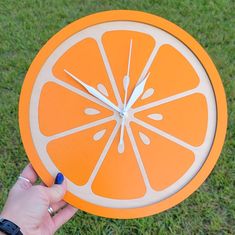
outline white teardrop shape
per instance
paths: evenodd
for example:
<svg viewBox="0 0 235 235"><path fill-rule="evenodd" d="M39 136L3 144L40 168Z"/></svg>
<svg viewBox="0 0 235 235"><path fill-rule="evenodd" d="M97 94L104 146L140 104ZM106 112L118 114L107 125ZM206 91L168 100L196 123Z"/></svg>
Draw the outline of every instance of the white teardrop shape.
<svg viewBox="0 0 235 235"><path fill-rule="evenodd" d="M120 154L124 152L124 142L119 142L118 149L118 151Z"/></svg>
<svg viewBox="0 0 235 235"><path fill-rule="evenodd" d="M145 145L149 145L150 143L150 138L143 133L141 132L139 132L139 135L142 141Z"/></svg>
<svg viewBox="0 0 235 235"><path fill-rule="evenodd" d="M100 111L96 109L92 108L87 108L84 110L85 114L90 115L95 115L100 113Z"/></svg>
<svg viewBox="0 0 235 235"><path fill-rule="evenodd" d="M101 83L97 85L97 89L103 94L108 97L108 93L106 87L102 84Z"/></svg>
<svg viewBox="0 0 235 235"><path fill-rule="evenodd" d="M146 90L141 98L142 100L147 98L151 96L152 94L153 96L154 90L153 88L148 88L150 89Z"/></svg>
<svg viewBox="0 0 235 235"><path fill-rule="evenodd" d="M163 115L159 114L152 114L148 115L148 117L154 120L162 120L163 119Z"/></svg>
<svg viewBox="0 0 235 235"><path fill-rule="evenodd" d="M93 137L94 140L97 141L101 139L104 135L106 131L106 129L104 129L102 130L97 132Z"/></svg>

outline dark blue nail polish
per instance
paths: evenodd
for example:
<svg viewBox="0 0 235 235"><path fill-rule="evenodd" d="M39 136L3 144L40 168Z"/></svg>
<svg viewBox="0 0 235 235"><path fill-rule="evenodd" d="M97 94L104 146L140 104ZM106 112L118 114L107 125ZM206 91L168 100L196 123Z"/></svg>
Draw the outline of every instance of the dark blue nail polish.
<svg viewBox="0 0 235 235"><path fill-rule="evenodd" d="M64 177L62 173L58 173L56 176L55 180L55 184L62 184L64 180Z"/></svg>

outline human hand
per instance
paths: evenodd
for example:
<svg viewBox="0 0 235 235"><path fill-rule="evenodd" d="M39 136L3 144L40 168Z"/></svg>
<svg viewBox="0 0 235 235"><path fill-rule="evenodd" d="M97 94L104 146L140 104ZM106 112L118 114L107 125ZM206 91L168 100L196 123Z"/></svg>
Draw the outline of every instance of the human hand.
<svg viewBox="0 0 235 235"><path fill-rule="evenodd" d="M47 187L43 185L33 185L37 179L37 175L30 164L25 167L21 175L21 176L29 180L30 182L20 177L10 191L6 202L0 217L7 219L11 221L20 227L21 231L24 235L31 234L37 235L41 234L46 235L54 234L56 230L57 230L73 216L77 210L73 207L71 205L67 205L62 199L66 191L66 183L62 174L58 173L56 178L55 183L52 187ZM51 207L56 214L51 216L47 209Z"/></svg>

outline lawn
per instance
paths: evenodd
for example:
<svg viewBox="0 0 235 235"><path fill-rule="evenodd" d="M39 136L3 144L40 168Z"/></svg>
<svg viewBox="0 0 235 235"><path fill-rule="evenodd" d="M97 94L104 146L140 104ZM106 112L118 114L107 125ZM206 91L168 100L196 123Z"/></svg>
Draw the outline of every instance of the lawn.
<svg viewBox="0 0 235 235"><path fill-rule="evenodd" d="M37 1L33 0L0 0L0 7L0 211L6 198L8 191L17 178L22 168L27 164L28 160L23 148L19 132L18 121L18 104L19 96L24 77L34 57L49 38L69 23L86 15L101 11L113 9L131 9L144 11L161 16L177 24L196 38L207 51L213 60L219 71L226 91L228 107L228 130L223 150L214 170L204 184L192 195L186 200L170 210L160 214L140 219L124 220L106 219L79 211L74 218L61 229L57 234L166 234L235 234L235 14L235 0L199 0L195 1L185 0L165 0L161 1L151 0L99 0L86 0L82 1L72 0Z"/></svg>

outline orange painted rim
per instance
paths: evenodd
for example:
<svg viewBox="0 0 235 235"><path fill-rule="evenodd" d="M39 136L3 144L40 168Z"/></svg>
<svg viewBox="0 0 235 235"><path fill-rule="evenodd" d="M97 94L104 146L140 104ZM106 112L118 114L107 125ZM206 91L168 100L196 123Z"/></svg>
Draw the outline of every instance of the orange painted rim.
<svg viewBox="0 0 235 235"><path fill-rule="evenodd" d="M71 193L67 192L64 199L69 203L87 212L100 216L112 218L138 218L147 216L161 212L170 208L176 205L185 199L197 189L206 179L212 170L218 159L224 142L227 125L227 107L225 94L221 80L215 66L205 50L201 47L199 43L186 32L174 24L160 17L143 12L124 10L116 10L112 11L108 11L95 14L82 18L72 23L53 36L43 47L39 52L32 63L27 73L21 92L19 104L19 119L20 131L24 147L30 161L40 177L47 185L52 185L53 179L44 166L39 157L33 143L29 123L29 109L31 93L36 77L39 72L41 67L52 52L66 39L75 33L76 30L79 31L93 25L106 22L122 20L139 22L151 25L161 29L171 34L185 44L196 56L203 66L209 77L214 90L216 100L217 112L217 122L215 135L213 144L208 157L200 170L192 180L184 187L176 193L163 201L142 207L127 209L120 209L98 206L78 198Z"/></svg>

